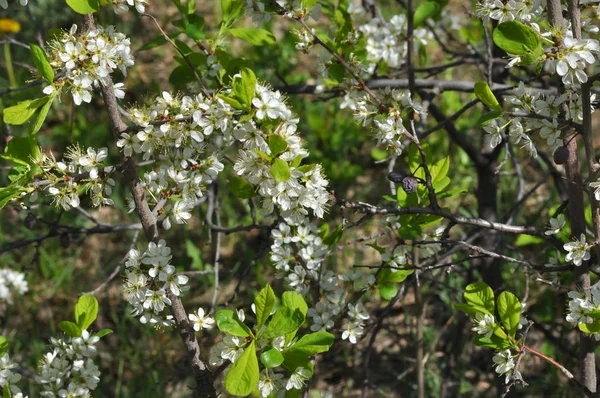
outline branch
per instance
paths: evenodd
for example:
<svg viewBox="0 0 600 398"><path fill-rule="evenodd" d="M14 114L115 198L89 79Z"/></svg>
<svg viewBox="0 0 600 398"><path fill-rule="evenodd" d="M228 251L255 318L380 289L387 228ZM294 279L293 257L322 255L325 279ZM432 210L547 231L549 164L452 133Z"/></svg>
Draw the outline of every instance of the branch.
<svg viewBox="0 0 600 398"><path fill-rule="evenodd" d="M457 224L463 224L475 226L503 232L518 234L524 234L536 236L545 237L544 233L539 231L535 227L523 226L518 226L489 221L484 219L466 217L454 214L442 209L436 209L429 207L406 207L400 208L384 207L380 207L364 202L351 202L339 198L335 198L336 203L343 208L347 208L355 210L356 212L374 215L392 214L396 215L415 214L430 214L440 216L449 220Z"/></svg>
<svg viewBox="0 0 600 398"><path fill-rule="evenodd" d="M195 392L198 397L215 398L216 394L213 384L214 379L212 374L200 357L200 348L193 329L188 320L187 313L180 298L169 292L168 296L171 301L170 309L181 338L186 348L190 361L196 382ZM139 179L136 165L133 160L122 155L124 162L124 178L129 187L136 205L136 209L148 241L157 242L159 237L156 218L150 209L145 196L145 191ZM108 114L115 142L118 140L127 127L121 119L117 102L114 92L112 81L107 78L101 88ZM88 29L94 29L94 18L92 14L84 15L85 24Z"/></svg>

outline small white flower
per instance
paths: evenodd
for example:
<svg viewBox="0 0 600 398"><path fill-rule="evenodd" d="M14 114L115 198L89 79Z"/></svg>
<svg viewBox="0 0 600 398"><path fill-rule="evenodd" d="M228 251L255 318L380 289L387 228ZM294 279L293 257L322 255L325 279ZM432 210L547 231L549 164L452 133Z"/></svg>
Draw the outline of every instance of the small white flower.
<svg viewBox="0 0 600 398"><path fill-rule="evenodd" d="M198 308L197 312L192 314L188 314L188 317L191 322L193 322L193 327L195 331L199 331L204 328L205 329L210 329L214 325L215 321L211 317L205 316L204 308Z"/></svg>
<svg viewBox="0 0 600 398"><path fill-rule="evenodd" d="M591 247L591 245L587 244L585 234L581 234L579 241L576 239L572 242L564 244L564 248L568 253L565 259L568 262L572 262L575 266L580 266L584 260L585 261L589 260L591 256L589 250Z"/></svg>
<svg viewBox="0 0 600 398"><path fill-rule="evenodd" d="M301 389L304 384L304 381L311 377L311 373L309 370L302 367L297 367L290 377L286 385L286 390L297 389Z"/></svg>
<svg viewBox="0 0 600 398"><path fill-rule="evenodd" d="M474 325L471 330L488 339L492 336L496 326L496 323L493 315L480 313L477 313L473 321Z"/></svg>
<svg viewBox="0 0 600 398"><path fill-rule="evenodd" d="M549 229L545 231L545 235L555 235L559 233L560 231L566 224L565 218L563 214L561 214L556 218L551 218L549 222L551 224L550 225Z"/></svg>

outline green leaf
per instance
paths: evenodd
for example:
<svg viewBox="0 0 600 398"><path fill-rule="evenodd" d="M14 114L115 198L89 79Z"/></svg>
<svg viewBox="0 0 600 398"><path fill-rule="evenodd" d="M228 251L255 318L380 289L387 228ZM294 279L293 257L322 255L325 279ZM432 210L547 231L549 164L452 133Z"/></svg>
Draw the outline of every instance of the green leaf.
<svg viewBox="0 0 600 398"><path fill-rule="evenodd" d="M72 322L68 321L63 321L58 324L59 328L68 335L72 337L79 337L82 335L82 331L80 327L76 324Z"/></svg>
<svg viewBox="0 0 600 398"><path fill-rule="evenodd" d="M101 338L109 334L113 333L113 330L109 329L103 329L99 331L95 334L96 337Z"/></svg>
<svg viewBox="0 0 600 398"><path fill-rule="evenodd" d="M3 386L3 398L10 398L12 397L12 393L8 384L7 384Z"/></svg>
<svg viewBox="0 0 600 398"><path fill-rule="evenodd" d="M254 301L256 314L256 325L255 330L259 330L266 322L270 315L276 303L275 295L270 285L266 285L259 293L256 297Z"/></svg>
<svg viewBox="0 0 600 398"><path fill-rule="evenodd" d="M194 14L196 7L196 0L188 0L186 5L187 7L187 13L190 14Z"/></svg>
<svg viewBox="0 0 600 398"><path fill-rule="evenodd" d="M304 299L301 295L296 292L291 291L283 292L282 298L282 302L283 306L293 309L299 309L303 316L306 316L308 307Z"/></svg>
<svg viewBox="0 0 600 398"><path fill-rule="evenodd" d="M44 104L39 113L35 123L30 133L31 134L35 134L39 131L43 124L46 118L50 108L53 102L56 97L56 94L52 94L47 102Z"/></svg>
<svg viewBox="0 0 600 398"><path fill-rule="evenodd" d="M219 93L217 96L236 109L242 110L246 109L246 106L241 104L238 100Z"/></svg>
<svg viewBox="0 0 600 398"><path fill-rule="evenodd" d="M430 173L432 177L432 183L434 186L445 178L446 178L449 168L450 163L449 156L439 160L434 164L430 168Z"/></svg>
<svg viewBox="0 0 600 398"><path fill-rule="evenodd" d="M520 22L512 20L500 23L493 31L493 40L496 45L507 53L515 55L523 55L534 52L541 46L541 41L537 32L532 28Z"/></svg>
<svg viewBox="0 0 600 398"><path fill-rule="evenodd" d="M595 322L593 323L579 323L578 326L579 330L587 334L592 334L599 333L600 331L600 322Z"/></svg>
<svg viewBox="0 0 600 398"><path fill-rule="evenodd" d="M255 389L259 380L259 369L257 357L256 356L255 343L253 340L246 348L241 356L234 362L225 378L225 388L228 393L239 396L247 396Z"/></svg>
<svg viewBox="0 0 600 398"><path fill-rule="evenodd" d="M388 268L383 268L379 274L378 278L377 278L380 283L397 283L402 282L410 275L414 273L414 269L403 269L395 270ZM410 267L408 264L405 266Z"/></svg>
<svg viewBox="0 0 600 398"><path fill-rule="evenodd" d="M487 125L487 124L503 115L503 112L499 111L491 111L484 114L478 119L477 124L483 126Z"/></svg>
<svg viewBox="0 0 600 398"><path fill-rule="evenodd" d="M388 300L388 301L395 297L398 292L398 289L396 285L391 283L385 283L379 285L379 291L381 296L384 300Z"/></svg>
<svg viewBox="0 0 600 398"><path fill-rule="evenodd" d="M279 308L272 317L263 334L264 339L271 339L276 337L283 336L296 330L304 323L305 317L299 309L293 309L285 306Z"/></svg>
<svg viewBox="0 0 600 398"><path fill-rule="evenodd" d="M271 151L272 156L276 156L283 152L287 149L287 143L285 139L281 136L277 134L274 134L269 137L268 141L268 145Z"/></svg>
<svg viewBox="0 0 600 398"><path fill-rule="evenodd" d="M474 337L473 342L475 345L493 349L497 350L501 350L506 349L512 347L509 341L505 339L502 339L494 335L492 335L490 339L483 336L478 335Z"/></svg>
<svg viewBox="0 0 600 398"><path fill-rule="evenodd" d="M232 176L230 179L230 188L233 195L239 198L245 199L249 199L255 195L254 187L248 182L243 178L236 176Z"/></svg>
<svg viewBox="0 0 600 398"><path fill-rule="evenodd" d="M455 196L461 193L467 193L469 189L461 188L451 188L453 189L446 190L439 192L436 193L437 198L440 199L451 197Z"/></svg>
<svg viewBox="0 0 600 398"><path fill-rule="evenodd" d="M4 109L3 114L4 114L3 119L6 124L17 125L21 125L28 121L39 108L46 104L49 100L51 96L48 96L36 99L24 101L17 104L8 108Z"/></svg>
<svg viewBox="0 0 600 398"><path fill-rule="evenodd" d="M271 167L271 174L277 182L284 182L288 181L291 176L291 172L288 163L283 160L279 158L275 158Z"/></svg>
<svg viewBox="0 0 600 398"><path fill-rule="evenodd" d="M284 351L284 367L290 371L292 371L299 366L305 366L309 363L309 357L325 352L329 350L334 341L334 337L332 334L325 332L318 332L305 335L292 346Z"/></svg>
<svg viewBox="0 0 600 398"><path fill-rule="evenodd" d="M521 315L522 307L520 302L516 296L509 292L505 291L499 295L497 302L497 309L501 321L509 335L514 338L517 331Z"/></svg>
<svg viewBox="0 0 600 398"><path fill-rule="evenodd" d="M476 282L469 285L465 288L464 297L467 304L478 312L493 315L495 306L494 301L494 292L488 285L483 282Z"/></svg>
<svg viewBox="0 0 600 398"><path fill-rule="evenodd" d="M520 247L530 245L534 245L544 243L545 241L544 239L539 237L525 234L520 234L517 239L515 243L515 247Z"/></svg>
<svg viewBox="0 0 600 398"><path fill-rule="evenodd" d="M315 6L318 2L318 0L301 0L301 6L306 9L310 9Z"/></svg>
<svg viewBox="0 0 600 398"><path fill-rule="evenodd" d="M323 241L323 243L327 246L332 246L338 243L341 239L344 231L343 232L343 227L340 223L334 231L327 236Z"/></svg>
<svg viewBox="0 0 600 398"><path fill-rule="evenodd" d="M481 311L478 311L474 308L467 304L461 303L456 303L452 305L455 306L453 307L463 312L473 315L475 315Z"/></svg>
<svg viewBox="0 0 600 398"><path fill-rule="evenodd" d="M231 310L222 310L217 312L215 316L215 320L220 331L227 333L234 336L243 337L247 337L251 335L251 331L244 323L240 321L236 314Z"/></svg>
<svg viewBox="0 0 600 398"><path fill-rule="evenodd" d="M198 15L192 14L188 16L188 23L185 27L185 32L187 36L196 41L203 39L207 36L204 32L204 18Z"/></svg>
<svg viewBox="0 0 600 398"><path fill-rule="evenodd" d="M194 74L192 70L186 65L181 65L175 68L174 68L169 77L169 81L173 86L174 88L183 90L187 84L192 82L196 79Z"/></svg>
<svg viewBox="0 0 600 398"><path fill-rule="evenodd" d="M270 348L269 350L263 352L260 357L260 360L263 365L268 368L273 368L278 366L282 364L284 360L284 356L281 352L274 348Z"/></svg>
<svg viewBox="0 0 600 398"><path fill-rule="evenodd" d="M76 322L79 327L83 330L85 330L96 320L98 312L98 301L94 296L90 295L82 295L78 300L76 304L74 313Z"/></svg>
<svg viewBox="0 0 600 398"><path fill-rule="evenodd" d="M90 14L95 12L99 10L100 5L98 0L66 0L66 2L69 6L71 8L76 12L80 14Z"/></svg>
<svg viewBox="0 0 600 398"><path fill-rule="evenodd" d="M0 187L0 209L4 208L12 199L19 197L21 193L25 191L25 189L21 187L10 186L8 187Z"/></svg>
<svg viewBox="0 0 600 398"><path fill-rule="evenodd" d="M8 341L5 337L1 336L0 337L0 358L4 356L7 353L9 344L8 345Z"/></svg>
<svg viewBox="0 0 600 398"><path fill-rule="evenodd" d="M428 1L418 6L415 11L413 19L414 21L414 26L418 27L424 23L426 19L435 17L439 14L441 10L441 6L436 2L432 1Z"/></svg>
<svg viewBox="0 0 600 398"><path fill-rule="evenodd" d="M231 35L235 37L245 41L255 46L262 46L272 44L276 42L275 38L271 32L267 30L258 28L232 28L228 30Z"/></svg>
<svg viewBox="0 0 600 398"><path fill-rule="evenodd" d="M223 14L223 20L226 22L231 23L238 18L242 13L244 8L245 0L221 0L221 6Z"/></svg>
<svg viewBox="0 0 600 398"><path fill-rule="evenodd" d="M11 161L14 163L26 166L34 166L35 164L34 159L39 159L41 154L35 136L29 136L27 137L20 137L12 138L8 143L5 149L5 154L0 156L0 157Z"/></svg>
<svg viewBox="0 0 600 398"><path fill-rule="evenodd" d="M501 112L502 108L487 83L483 81L478 81L480 82L475 83L474 90L475 94L479 100L492 109Z"/></svg>
<svg viewBox="0 0 600 398"><path fill-rule="evenodd" d="M309 357L329 350L333 343L335 338L334 335L327 332L322 331L304 335L291 347L285 351L288 353L301 353L307 357Z"/></svg>
<svg viewBox="0 0 600 398"><path fill-rule="evenodd" d="M254 74L251 69L247 68L243 68L241 72L241 79L239 78L234 79L232 86L234 96L241 104L246 106L246 109L250 109L252 105L252 99L253 101L256 85L256 78Z"/></svg>
<svg viewBox="0 0 600 398"><path fill-rule="evenodd" d="M261 158L269 162L271 162L273 158L269 155L261 151L257 150L255 150L255 153Z"/></svg>
<svg viewBox="0 0 600 398"><path fill-rule="evenodd" d="M30 43L30 50L33 56L34 64L40 73L48 83L52 83L54 80L54 71L48 60L48 59L43 49L39 46L33 43Z"/></svg>
<svg viewBox="0 0 600 398"><path fill-rule="evenodd" d="M187 24L187 16L188 12L187 7L182 4L181 0L172 0L173 4L175 5L183 19L184 23L184 25Z"/></svg>

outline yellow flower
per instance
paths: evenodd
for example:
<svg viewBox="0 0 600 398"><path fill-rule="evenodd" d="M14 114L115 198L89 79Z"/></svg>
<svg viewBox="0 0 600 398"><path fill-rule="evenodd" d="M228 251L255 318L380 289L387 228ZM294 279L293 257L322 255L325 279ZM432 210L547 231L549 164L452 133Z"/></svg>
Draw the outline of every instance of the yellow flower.
<svg viewBox="0 0 600 398"><path fill-rule="evenodd" d="M14 20L7 18L4 18L0 19L0 32L7 33L15 33L20 31L21 29L20 23Z"/></svg>

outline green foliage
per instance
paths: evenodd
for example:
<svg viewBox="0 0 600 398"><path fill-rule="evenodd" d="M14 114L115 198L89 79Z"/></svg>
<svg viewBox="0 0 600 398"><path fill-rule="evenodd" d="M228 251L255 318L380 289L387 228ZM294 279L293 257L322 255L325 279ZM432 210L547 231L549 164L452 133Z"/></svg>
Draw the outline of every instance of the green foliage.
<svg viewBox="0 0 600 398"><path fill-rule="evenodd" d="M494 299L494 292L488 285L483 282L476 282L469 285L465 288L464 297L465 301L472 311L493 315L495 306Z"/></svg>
<svg viewBox="0 0 600 398"><path fill-rule="evenodd" d="M277 156L286 150L288 146L287 143L284 138L277 134L274 134L269 137L268 141L268 145L271 151L272 156Z"/></svg>
<svg viewBox="0 0 600 398"><path fill-rule="evenodd" d="M48 83L52 83L54 80L54 71L50 64L46 55L44 51L41 47L33 43L29 43L30 49L33 58L34 64L40 73Z"/></svg>
<svg viewBox="0 0 600 398"><path fill-rule="evenodd" d="M541 41L538 33L532 28L518 21L506 21L501 23L494 29L493 36L493 40L496 45L507 53L515 55L524 55L536 52L541 46Z"/></svg>
<svg viewBox="0 0 600 398"><path fill-rule="evenodd" d="M0 337L0 358L4 356L7 353L8 349L8 341L5 337L1 336Z"/></svg>
<svg viewBox="0 0 600 398"><path fill-rule="evenodd" d="M522 310L520 301L511 292L504 291L498 296L497 305L498 313L501 321L509 335L513 338L515 337L518 327L521 315L521 310Z"/></svg>
<svg viewBox="0 0 600 398"><path fill-rule="evenodd" d="M243 337L247 337L252 334L249 328L242 322L234 311L230 310L221 310L216 313L215 318L216 323L218 328L223 332L227 333L234 336Z"/></svg>
<svg viewBox="0 0 600 398"><path fill-rule="evenodd" d="M28 121L35 113L38 109L45 105L52 97L48 96L32 100L27 100L20 103L11 107L4 109L4 114L3 119L6 124L21 125Z"/></svg>
<svg viewBox="0 0 600 398"><path fill-rule="evenodd" d="M283 160L279 158L274 158L273 162L270 170L273 177L277 182L285 182L289 180L291 176L291 171L288 164Z"/></svg>
<svg viewBox="0 0 600 398"><path fill-rule="evenodd" d="M82 330L86 330L95 320L97 318L98 310L98 301L94 296L90 295L82 295L78 300L75 307L74 313L77 324Z"/></svg>
<svg viewBox="0 0 600 398"><path fill-rule="evenodd" d="M245 349L243 354L232 365L225 378L225 388L230 394L242 396L249 395L255 388L259 380L259 368L256 355L255 342L251 341L249 345Z"/></svg>
<svg viewBox="0 0 600 398"><path fill-rule="evenodd" d="M35 163L35 160L39 160L41 153L34 135L26 137L16 137L11 139L5 147L4 155L0 155L1 158L8 160L16 164L32 167Z"/></svg>
<svg viewBox="0 0 600 398"><path fill-rule="evenodd" d="M276 303L275 294L269 284L259 292L254 301L256 314L256 329L260 329L266 322L270 316L273 309Z"/></svg>
<svg viewBox="0 0 600 398"><path fill-rule="evenodd" d="M240 177L236 176L232 176L230 179L230 183L229 187L230 187L232 193L237 197L244 199L249 199L255 195L254 187L244 179Z"/></svg>
<svg viewBox="0 0 600 398"><path fill-rule="evenodd" d="M270 339L288 334L295 331L304 323L305 317L299 309L294 309L284 306L278 309L273 316L262 335L265 338Z"/></svg>
<svg viewBox="0 0 600 398"><path fill-rule="evenodd" d="M82 329L76 324L72 322L68 321L61 321L58 325L61 330L71 337L80 337L82 334Z"/></svg>
<svg viewBox="0 0 600 398"><path fill-rule="evenodd" d="M67 5L76 12L80 14L90 14L95 12L100 9L100 4L98 0L66 0Z"/></svg>
<svg viewBox="0 0 600 398"><path fill-rule="evenodd" d="M414 18L414 26L418 27L424 24L425 20L439 16L442 8L438 2L434 1L428 1L423 3L416 8L413 18Z"/></svg>
<svg viewBox="0 0 600 398"><path fill-rule="evenodd" d="M249 43L256 46L261 46L273 44L276 40L272 33L264 29L256 28L230 28L227 32L233 36Z"/></svg>
<svg viewBox="0 0 600 398"><path fill-rule="evenodd" d="M475 83L474 91L478 99L486 105L492 109L498 112L502 112L502 108L499 103L495 96L486 82L482 81L478 81L480 82Z"/></svg>
<svg viewBox="0 0 600 398"><path fill-rule="evenodd" d="M284 361L284 357L282 353L278 350L274 348L270 348L270 349L263 352L260 356L260 361L265 367L269 368L273 368L281 365Z"/></svg>

